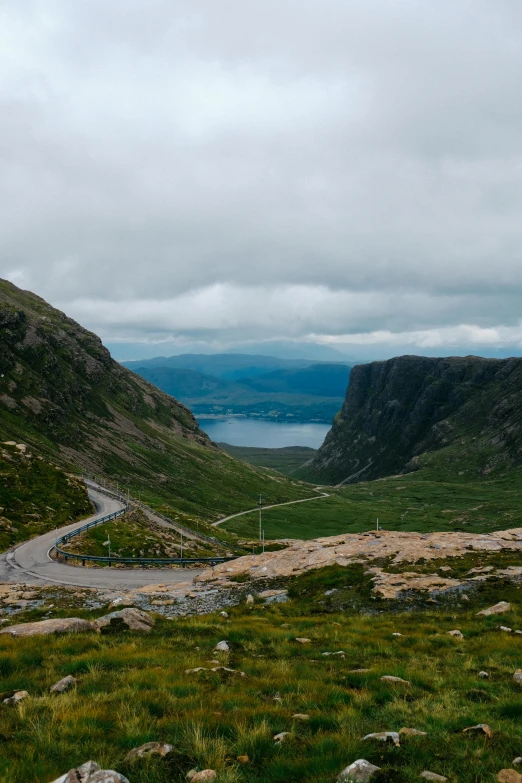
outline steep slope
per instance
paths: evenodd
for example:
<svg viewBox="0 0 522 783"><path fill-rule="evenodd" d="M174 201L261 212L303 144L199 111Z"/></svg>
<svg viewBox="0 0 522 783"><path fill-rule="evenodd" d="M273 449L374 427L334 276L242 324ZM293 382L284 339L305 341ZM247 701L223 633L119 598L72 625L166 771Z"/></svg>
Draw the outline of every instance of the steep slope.
<svg viewBox="0 0 522 783"><path fill-rule="evenodd" d="M190 411L174 399L114 361L97 336L91 333L32 293L22 291L6 281L0 281L0 440L22 441L56 461L92 473L101 473L141 494L143 498L157 506L165 505L187 519L214 518L225 512L247 507L261 491L277 499L291 499L308 491L281 477L276 480L263 471L236 461L217 448L200 429Z"/></svg>
<svg viewBox="0 0 522 783"><path fill-rule="evenodd" d="M522 463L522 358L495 360L476 357L429 358L412 356L403 356L386 361L356 366L352 369L345 403L317 456L301 474L326 482L351 482L378 478L431 465L439 472L477 477L510 469Z"/></svg>

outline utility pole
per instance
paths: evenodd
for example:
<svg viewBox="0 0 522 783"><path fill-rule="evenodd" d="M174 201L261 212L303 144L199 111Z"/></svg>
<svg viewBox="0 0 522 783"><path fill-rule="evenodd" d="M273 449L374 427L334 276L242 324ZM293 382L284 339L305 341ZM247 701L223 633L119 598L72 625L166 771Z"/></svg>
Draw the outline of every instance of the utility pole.
<svg viewBox="0 0 522 783"><path fill-rule="evenodd" d="M262 551L264 555L265 549L265 532L263 529L262 546Z"/></svg>
<svg viewBox="0 0 522 783"><path fill-rule="evenodd" d="M181 560L183 557L183 534L184 533L180 532L181 540Z"/></svg>
<svg viewBox="0 0 522 783"><path fill-rule="evenodd" d="M377 517L377 519L376 530L379 531L379 521Z"/></svg>
<svg viewBox="0 0 522 783"><path fill-rule="evenodd" d="M262 537L262 496L260 493L258 502L259 508L259 540L261 543Z"/></svg>

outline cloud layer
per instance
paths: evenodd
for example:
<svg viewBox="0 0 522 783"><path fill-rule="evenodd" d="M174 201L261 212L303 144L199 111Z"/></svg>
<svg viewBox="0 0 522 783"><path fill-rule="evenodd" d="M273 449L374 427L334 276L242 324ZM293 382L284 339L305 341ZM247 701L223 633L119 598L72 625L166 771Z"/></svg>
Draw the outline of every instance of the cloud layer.
<svg viewBox="0 0 522 783"><path fill-rule="evenodd" d="M248 339L291 337L345 346L370 344L428 346L521 346L522 280L522 7L517 0L443 0L429 5L400 0L265 0L181 0L175 4L166 0L77 0L5 0L0 7L0 275L49 299L108 340L194 340L225 345Z"/></svg>

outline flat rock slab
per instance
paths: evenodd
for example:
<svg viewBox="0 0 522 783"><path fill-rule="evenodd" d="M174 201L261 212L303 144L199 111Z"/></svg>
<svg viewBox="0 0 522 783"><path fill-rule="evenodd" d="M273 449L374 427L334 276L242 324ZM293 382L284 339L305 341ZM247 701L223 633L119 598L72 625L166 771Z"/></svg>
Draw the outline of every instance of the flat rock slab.
<svg viewBox="0 0 522 783"><path fill-rule="evenodd" d="M41 635L47 635L55 633L70 633L89 632L94 630L94 626L89 621L79 618L57 618L34 622L14 625L8 627L0 630L0 634L9 635L16 637L27 637Z"/></svg>
<svg viewBox="0 0 522 783"><path fill-rule="evenodd" d="M507 612L511 610L511 604L504 601L502 601L486 609L476 612L477 616L487 616L499 614Z"/></svg>
<svg viewBox="0 0 522 783"><path fill-rule="evenodd" d="M127 608L111 613L95 620L92 624L93 628L103 633L108 631L121 629L148 632L154 627L155 623L154 619L147 613L139 609L133 608Z"/></svg>

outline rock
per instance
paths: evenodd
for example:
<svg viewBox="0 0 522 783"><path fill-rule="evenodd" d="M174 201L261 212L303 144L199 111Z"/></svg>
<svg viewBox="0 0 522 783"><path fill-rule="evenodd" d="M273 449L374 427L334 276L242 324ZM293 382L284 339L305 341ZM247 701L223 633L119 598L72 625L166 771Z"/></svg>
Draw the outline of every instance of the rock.
<svg viewBox="0 0 522 783"><path fill-rule="evenodd" d="M78 768L70 770L67 774L54 781L53 783L129 783L128 779L119 773L113 770L101 770L95 762L89 761Z"/></svg>
<svg viewBox="0 0 522 783"><path fill-rule="evenodd" d="M197 673L201 671L208 671L208 668L206 667L198 667L194 668L185 670L185 674L188 674Z"/></svg>
<svg viewBox="0 0 522 783"><path fill-rule="evenodd" d="M229 616L229 614L225 611L224 610L220 612L220 616L224 618L228 618Z"/></svg>
<svg viewBox="0 0 522 783"><path fill-rule="evenodd" d="M522 757L517 757L513 760L512 765L513 766L517 766L522 765Z"/></svg>
<svg viewBox="0 0 522 783"><path fill-rule="evenodd" d="M522 669L517 669L513 675L513 679L516 684L522 685Z"/></svg>
<svg viewBox="0 0 522 783"><path fill-rule="evenodd" d="M310 716L308 714L300 713L296 713L292 715L292 718L297 720L306 721L310 720Z"/></svg>
<svg viewBox="0 0 522 783"><path fill-rule="evenodd" d="M476 616L487 616L504 613L510 611L511 607L510 603L502 601L486 609L480 611L476 613Z"/></svg>
<svg viewBox="0 0 522 783"><path fill-rule="evenodd" d="M372 733L367 735L363 737L363 741L366 740L375 740L380 741L385 743L389 742L393 742L396 747L400 747L400 739L398 733L393 731L382 731L384 732Z"/></svg>
<svg viewBox="0 0 522 783"><path fill-rule="evenodd" d="M50 693L62 693L66 691L70 688L77 684L77 680L72 675L68 675L53 685L50 689Z"/></svg>
<svg viewBox="0 0 522 783"><path fill-rule="evenodd" d="M463 733L473 732L471 733L482 733L488 737L488 738L492 738L494 735L494 733L488 724L477 724L477 725L465 728L463 731Z"/></svg>
<svg viewBox="0 0 522 783"><path fill-rule="evenodd" d="M371 669L369 668L360 668L356 669L348 670L348 673L358 674L367 673L371 671Z"/></svg>
<svg viewBox="0 0 522 783"><path fill-rule="evenodd" d="M311 643L311 639L303 637L296 637L295 640L297 642L304 645L307 644Z"/></svg>
<svg viewBox="0 0 522 783"><path fill-rule="evenodd" d="M16 637L28 637L38 635L46 635L54 633L72 633L93 631L93 624L81 618L56 618L28 623L13 625L1 630L0 634L7 634Z"/></svg>
<svg viewBox="0 0 522 783"><path fill-rule="evenodd" d="M518 635L522 635L522 630L518 630L518 629L513 632Z"/></svg>
<svg viewBox="0 0 522 783"><path fill-rule="evenodd" d="M420 775L421 778L432 781L439 781L443 782L448 780L448 778L433 772L427 771L423 771Z"/></svg>
<svg viewBox="0 0 522 783"><path fill-rule="evenodd" d="M323 652L322 655L325 656L336 656L344 659L346 654L345 655L345 651L341 650L334 652Z"/></svg>
<svg viewBox="0 0 522 783"><path fill-rule="evenodd" d="M454 638L461 639L465 638L464 637L460 630L451 630L453 631L448 631L448 635L452 636Z"/></svg>
<svg viewBox="0 0 522 783"><path fill-rule="evenodd" d="M400 735L407 736L427 736L427 732L426 732L413 728L404 727L399 730L398 734Z"/></svg>
<svg viewBox="0 0 522 783"><path fill-rule="evenodd" d="M164 757L175 749L172 745L153 741L146 743L139 747L133 749L127 754L126 759L128 761L134 761L138 759L145 758L152 756L157 756Z"/></svg>
<svg viewBox="0 0 522 783"><path fill-rule="evenodd" d="M385 675L380 678L382 682L395 683L408 685L412 684L410 682L399 677L389 675Z"/></svg>
<svg viewBox="0 0 522 783"><path fill-rule="evenodd" d="M136 631L149 632L155 624L154 619L147 613L139 609L133 608L126 608L121 610L113 612L97 619L92 624L95 629L103 633L113 630L131 630Z"/></svg>
<svg viewBox="0 0 522 783"><path fill-rule="evenodd" d="M254 603L254 599L252 595L250 594L248 594L246 600L246 604L249 605L253 605Z"/></svg>
<svg viewBox="0 0 522 783"><path fill-rule="evenodd" d="M522 783L522 774L513 769L503 769L498 773L496 778L499 783Z"/></svg>
<svg viewBox="0 0 522 783"><path fill-rule="evenodd" d="M499 630L503 632L510 633L512 632L512 629L508 627L504 626L499 626Z"/></svg>
<svg viewBox="0 0 522 783"><path fill-rule="evenodd" d="M481 671L478 673L478 677L485 679L489 678L489 673L485 671Z"/></svg>
<svg viewBox="0 0 522 783"><path fill-rule="evenodd" d="M17 691L10 697L4 699L2 703L10 706L14 706L24 699L29 697L29 693L24 690L20 691Z"/></svg>
<svg viewBox="0 0 522 783"><path fill-rule="evenodd" d="M266 604L277 603L282 603L288 601L288 591L285 589L268 589L259 593L258 597L264 600Z"/></svg>
<svg viewBox="0 0 522 783"><path fill-rule="evenodd" d="M395 637L401 637L402 635L402 634L398 632L396 632L392 633L392 636Z"/></svg>
<svg viewBox="0 0 522 783"><path fill-rule="evenodd" d="M369 783L373 775L380 770L380 768L363 759L358 759L339 773L336 779L337 783Z"/></svg>
<svg viewBox="0 0 522 783"><path fill-rule="evenodd" d="M248 764L250 760L248 755L244 754L246 755L240 755L237 757L237 761L241 764Z"/></svg>
<svg viewBox="0 0 522 783"><path fill-rule="evenodd" d="M186 779L190 781L191 781L194 776L195 775L197 774L197 770L193 769L191 769L186 775Z"/></svg>
<svg viewBox="0 0 522 783"><path fill-rule="evenodd" d="M470 600L468 595L464 593L464 594L461 595L460 598L461 601L469 602L469 600Z"/></svg>
<svg viewBox="0 0 522 783"><path fill-rule="evenodd" d="M212 783L216 779L217 775L216 771L211 769L206 769L199 772L196 772L190 779L192 783Z"/></svg>
<svg viewBox="0 0 522 783"><path fill-rule="evenodd" d="M279 733L275 735L274 736L273 738L276 743L282 743L285 739L286 737L290 735L290 732L285 731Z"/></svg>
<svg viewBox="0 0 522 783"><path fill-rule="evenodd" d="M226 652L230 652L230 647L227 641L226 640L222 640L215 645L214 651Z"/></svg>

